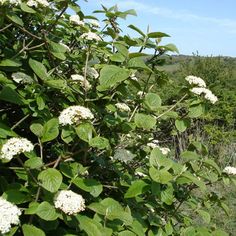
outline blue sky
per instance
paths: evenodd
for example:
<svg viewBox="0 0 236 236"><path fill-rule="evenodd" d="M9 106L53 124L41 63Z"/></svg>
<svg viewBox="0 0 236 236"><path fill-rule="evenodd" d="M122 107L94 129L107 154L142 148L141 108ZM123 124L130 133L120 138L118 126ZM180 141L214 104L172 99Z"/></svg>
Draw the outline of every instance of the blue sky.
<svg viewBox="0 0 236 236"><path fill-rule="evenodd" d="M136 34L131 30L127 29L126 25L134 24L145 32L149 24L151 31L160 31L171 35L171 38L165 39L163 43L174 43L178 48L181 54L185 54L190 55L198 51L199 55L230 56L236 57L236 16L235 12L236 8L236 0L151 0L89 0L86 2L81 0L79 4L84 12L89 15L93 11L101 8L101 4L108 7L117 4L120 10L136 9L137 17L133 16L129 16L126 21L120 21L121 27L124 31L132 36ZM97 15L99 19L103 19L98 13Z"/></svg>

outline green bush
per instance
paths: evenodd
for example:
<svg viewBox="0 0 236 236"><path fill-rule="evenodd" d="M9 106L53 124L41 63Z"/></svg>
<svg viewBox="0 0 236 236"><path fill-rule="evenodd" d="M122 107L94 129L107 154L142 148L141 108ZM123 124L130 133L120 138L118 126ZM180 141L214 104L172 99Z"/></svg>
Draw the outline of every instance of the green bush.
<svg viewBox="0 0 236 236"><path fill-rule="evenodd" d="M101 13L105 16L103 29L99 28L95 16L85 16L75 1L62 1L30 0L26 2L10 0L1 2L0 41L1 45L0 58L0 143L1 173L0 190L2 195L0 199L0 231L9 235L87 235L91 236L108 235L130 236L135 235L228 235L212 223L209 209L213 206L218 206L228 212L222 198L209 188L219 182L235 183L234 169L223 172L208 155L207 147L193 139L186 150L182 150L177 161L174 157L174 150L164 139L166 133L164 128L171 129L174 137L190 128L194 118L205 115L205 107L212 99L213 94L209 92L198 95L191 91L195 82L182 86L179 99L171 106L165 105L156 90L166 78L164 74L155 68L156 59L169 51L178 51L174 45L161 45L161 39L169 36L161 32L143 32L134 25L128 26L141 36L136 38L121 34L117 19L124 19L129 15L137 15L133 9L121 13L116 6L108 9L104 7L94 13ZM191 226L197 213L205 223L195 226ZM153 49L153 56L146 61L145 48ZM70 16L66 9L72 9L76 15ZM144 87L140 81L145 81ZM156 78L152 83L151 77Z"/></svg>

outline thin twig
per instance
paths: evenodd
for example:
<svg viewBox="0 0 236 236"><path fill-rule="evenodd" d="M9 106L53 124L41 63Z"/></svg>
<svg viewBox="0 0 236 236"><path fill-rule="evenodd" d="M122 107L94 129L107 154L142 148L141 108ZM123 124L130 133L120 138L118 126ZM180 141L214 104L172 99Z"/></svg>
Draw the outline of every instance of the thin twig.
<svg viewBox="0 0 236 236"><path fill-rule="evenodd" d="M61 158L61 154L57 159L53 167L54 168L56 168L60 162L62 157Z"/></svg>
<svg viewBox="0 0 236 236"><path fill-rule="evenodd" d="M25 116L14 125L11 127L11 130L13 130L25 120L31 115L29 114Z"/></svg>
<svg viewBox="0 0 236 236"><path fill-rule="evenodd" d="M40 157L43 162L43 146L41 141L39 137L38 139L40 150Z"/></svg>
<svg viewBox="0 0 236 236"><path fill-rule="evenodd" d="M186 98L187 94L186 94L178 101L166 111L164 112L155 119L158 119L166 114L170 111L174 109L178 104Z"/></svg>
<svg viewBox="0 0 236 236"><path fill-rule="evenodd" d="M0 32L1 32L12 26L12 23L9 24L3 28L1 30L0 28Z"/></svg>
<svg viewBox="0 0 236 236"><path fill-rule="evenodd" d="M33 34L24 28L19 26L19 27L22 31L26 33L32 37L37 39L42 40L42 38Z"/></svg>

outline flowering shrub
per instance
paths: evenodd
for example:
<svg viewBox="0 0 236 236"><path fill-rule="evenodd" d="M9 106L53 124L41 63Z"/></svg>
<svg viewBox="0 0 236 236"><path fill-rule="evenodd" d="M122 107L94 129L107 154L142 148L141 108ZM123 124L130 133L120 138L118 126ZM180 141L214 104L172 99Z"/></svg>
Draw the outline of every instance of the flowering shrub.
<svg viewBox="0 0 236 236"><path fill-rule="evenodd" d="M164 105L159 94L153 92L167 78L155 66L160 57L169 51L178 51L173 44L161 45L161 38L170 36L161 32L143 32L133 24L128 27L140 34L138 38L122 35L117 20L124 19L129 15L135 15L135 11L131 10L120 12L116 6L108 9L104 7L94 13L102 13L105 17L103 30L95 16L86 16L74 1L57 1L35 0L23 1L1 0L0 5L0 41L1 45L0 58L0 149L1 169L0 229L2 234L14 235L87 235L91 236L128 235L228 235L212 223L208 209L216 205L227 211L227 207L220 196L207 187L219 182L235 183L235 170L227 168L223 172L207 153L207 147L193 139L187 150L183 150L178 159L174 157L174 145L163 138L167 129L175 136L191 128L191 123L194 118L205 115L207 105L217 103L217 97L207 88L203 79L192 76L186 78L187 82L180 92L183 97L169 106ZM201 225L192 225L192 219L198 215L203 220ZM144 54L146 48L153 50L153 55ZM68 8L76 13L72 15L67 13ZM145 81L144 87L140 81Z"/></svg>

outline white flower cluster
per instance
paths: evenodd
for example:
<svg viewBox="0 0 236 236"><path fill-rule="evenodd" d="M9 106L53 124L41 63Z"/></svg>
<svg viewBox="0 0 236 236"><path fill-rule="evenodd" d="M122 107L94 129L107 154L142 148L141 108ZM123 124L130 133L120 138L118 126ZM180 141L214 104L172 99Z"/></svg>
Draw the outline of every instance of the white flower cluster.
<svg viewBox="0 0 236 236"><path fill-rule="evenodd" d="M92 32L87 32L89 33L85 33L81 35L81 38L84 39L92 41L93 40L97 41L101 41L101 39L96 33Z"/></svg>
<svg viewBox="0 0 236 236"><path fill-rule="evenodd" d="M141 97L145 95L146 93L142 91L138 91L137 94L137 96Z"/></svg>
<svg viewBox="0 0 236 236"><path fill-rule="evenodd" d="M21 0L0 0L0 5L9 4L10 5L17 6L21 4Z"/></svg>
<svg viewBox="0 0 236 236"><path fill-rule="evenodd" d="M152 141L148 143L147 142L147 146L148 146L154 149L154 148L159 147L159 141L158 140L154 140Z"/></svg>
<svg viewBox="0 0 236 236"><path fill-rule="evenodd" d="M159 149L162 153L163 155L167 155L170 151L170 149L165 147L160 147L159 145L159 141L157 140L153 140L149 143L147 143L147 146L151 147L152 149L156 148L160 148Z"/></svg>
<svg viewBox="0 0 236 236"><path fill-rule="evenodd" d="M9 161L16 155L21 154L19 153L29 152L33 150L34 148L33 144L28 140L25 138L17 138L13 137L15 138L11 138L2 146L0 154L0 159L4 159Z"/></svg>
<svg viewBox="0 0 236 236"><path fill-rule="evenodd" d="M234 167L228 166L224 168L223 172L228 174L229 175L236 175L236 168Z"/></svg>
<svg viewBox="0 0 236 236"><path fill-rule="evenodd" d="M60 113L59 120L59 124L63 125L61 126L76 124L80 121L82 120L86 120L90 119L90 120L94 118L94 116L89 109L82 106L76 105L75 106L71 106L65 109Z"/></svg>
<svg viewBox="0 0 236 236"><path fill-rule="evenodd" d="M92 19L88 22L94 27L99 28L100 26L99 22L96 20Z"/></svg>
<svg viewBox="0 0 236 236"><path fill-rule="evenodd" d="M43 7L48 7L50 5L48 1L46 0L28 0L27 3L28 6L31 7L36 7L37 9L38 5L39 5Z"/></svg>
<svg viewBox="0 0 236 236"><path fill-rule="evenodd" d="M21 214L21 212L19 208L13 204L9 202L1 197L0 198L0 233L3 234L4 234L10 231L12 223L14 225L18 225L20 222L19 217Z"/></svg>
<svg viewBox="0 0 236 236"><path fill-rule="evenodd" d="M120 111L125 112L130 112L130 110L129 106L124 103L116 103L115 105Z"/></svg>
<svg viewBox="0 0 236 236"><path fill-rule="evenodd" d="M83 26L84 26L84 22L79 19L81 18L77 15L71 15L69 19L70 22L76 25Z"/></svg>
<svg viewBox="0 0 236 236"><path fill-rule="evenodd" d="M204 87L204 88L206 87L206 83L205 82L202 78L191 75L190 75L186 77L185 76L185 80L189 82L189 84L191 84L196 85L200 87Z"/></svg>
<svg viewBox="0 0 236 236"><path fill-rule="evenodd" d="M77 81L79 81L81 86L86 90L89 90L91 87L91 85L88 80L83 77L82 75L74 74L72 75L71 76L72 80Z"/></svg>
<svg viewBox="0 0 236 236"><path fill-rule="evenodd" d="M13 73L12 76L13 81L17 82L15 83L29 84L33 82L32 78L24 73L22 72L15 72L17 73Z"/></svg>
<svg viewBox="0 0 236 236"><path fill-rule="evenodd" d="M134 72L132 75L131 73L130 79L136 81L138 81L138 79L135 74Z"/></svg>
<svg viewBox="0 0 236 236"><path fill-rule="evenodd" d="M54 203L55 207L61 210L66 214L71 215L76 214L80 212L85 210L85 201L82 196L70 190L60 190L56 195L54 199Z"/></svg>
<svg viewBox="0 0 236 236"><path fill-rule="evenodd" d="M89 77L96 79L99 77L99 73L97 72L95 68L91 67L87 67L87 69L86 73L88 76ZM84 74L85 72L85 68L83 68Z"/></svg>
<svg viewBox="0 0 236 236"><path fill-rule="evenodd" d="M206 88L199 87L195 87L190 90L190 91L194 93L195 94L199 95L204 94L204 98L208 100L213 104L218 101L218 99L212 92L212 91Z"/></svg>

